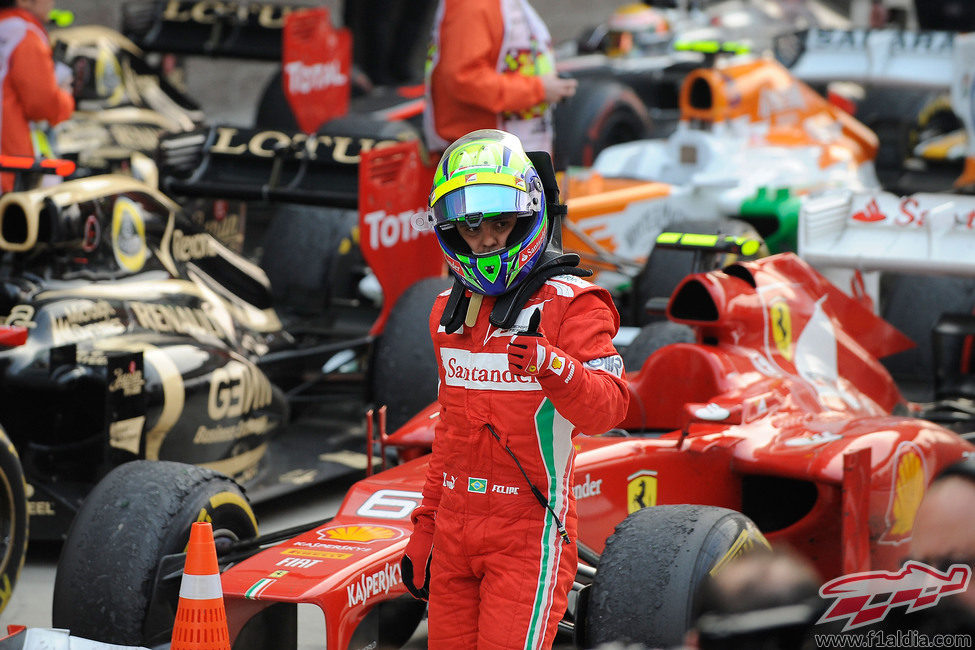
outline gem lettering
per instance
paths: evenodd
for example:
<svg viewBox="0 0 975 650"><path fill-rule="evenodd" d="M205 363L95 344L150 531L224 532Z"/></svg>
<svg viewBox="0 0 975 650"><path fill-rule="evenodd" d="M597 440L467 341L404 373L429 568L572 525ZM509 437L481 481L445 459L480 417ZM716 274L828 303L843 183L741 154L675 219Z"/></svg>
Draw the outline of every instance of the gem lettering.
<svg viewBox="0 0 975 650"><path fill-rule="evenodd" d="M266 376L255 366L232 360L223 367L215 369L212 376L208 402L208 414L213 421L236 417L271 404L272 399L272 387Z"/></svg>

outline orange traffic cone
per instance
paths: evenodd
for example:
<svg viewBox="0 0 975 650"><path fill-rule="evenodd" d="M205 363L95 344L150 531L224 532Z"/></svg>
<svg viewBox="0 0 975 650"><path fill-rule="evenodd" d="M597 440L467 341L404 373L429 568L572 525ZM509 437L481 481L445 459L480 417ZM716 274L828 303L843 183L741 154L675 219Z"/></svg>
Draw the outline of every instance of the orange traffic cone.
<svg viewBox="0 0 975 650"><path fill-rule="evenodd" d="M230 650L229 635L211 523L197 522L192 525L171 642L171 650Z"/></svg>

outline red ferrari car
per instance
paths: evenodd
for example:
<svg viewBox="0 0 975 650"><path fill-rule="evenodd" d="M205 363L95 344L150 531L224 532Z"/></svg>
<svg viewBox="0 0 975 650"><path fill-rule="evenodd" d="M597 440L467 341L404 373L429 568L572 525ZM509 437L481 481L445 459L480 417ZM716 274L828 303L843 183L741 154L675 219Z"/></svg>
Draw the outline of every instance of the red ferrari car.
<svg viewBox="0 0 975 650"><path fill-rule="evenodd" d="M630 377L631 407L620 427L597 437L578 436L575 486L582 562L563 628L585 647L620 638L660 647L678 644L692 616L695 589L706 574L757 545L786 543L812 560L826 579L857 571L898 568L906 555L916 510L934 474L975 449L964 437L931 421L908 416L909 406L878 359L912 344L859 300L847 296L794 254L785 253L686 277L678 286L667 305L668 322L647 326L658 347ZM53 624L82 636L120 644L158 645L170 637L188 528L196 520L212 521L222 568L223 591L234 648L296 647L296 604L313 603L325 613L327 648L391 647L408 639L423 616L424 603L411 599L401 581L399 559L410 533L409 515L418 503L428 459L421 455L354 483L335 517L264 537L243 538L255 522L243 494L231 481L202 468L162 462L132 462L116 469L89 495L65 545L56 579ZM432 405L383 442L421 450L430 442L438 407ZM681 325L693 332L692 342L667 342L682 339Z"/></svg>

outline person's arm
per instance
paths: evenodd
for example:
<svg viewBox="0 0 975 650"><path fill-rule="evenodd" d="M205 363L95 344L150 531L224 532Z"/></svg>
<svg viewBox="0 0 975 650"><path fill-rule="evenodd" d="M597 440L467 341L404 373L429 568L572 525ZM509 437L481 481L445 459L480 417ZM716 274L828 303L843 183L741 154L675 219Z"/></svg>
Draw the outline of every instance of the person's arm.
<svg viewBox="0 0 975 650"><path fill-rule="evenodd" d="M401 567L403 582L414 597L424 600L429 599L430 567L436 518L443 487L443 462L438 443L443 437L446 426L445 409L441 400L441 410L435 426L434 440L422 493L422 501L413 511L410 517L413 524L413 531L405 549L401 562ZM431 325L434 334L439 323L439 317L431 316ZM439 348L434 343L434 351L436 358L440 358ZM438 363L441 385L443 380L443 369Z"/></svg>
<svg viewBox="0 0 975 650"><path fill-rule="evenodd" d="M545 89L541 78L519 74L500 74L497 70L497 60L503 38L503 26L500 3L463 0L446 0L440 31L440 48L436 73L438 79L442 84L442 91L466 103L493 112L526 110L545 100Z"/></svg>
<svg viewBox="0 0 975 650"><path fill-rule="evenodd" d="M557 345L546 337L543 329L541 337L515 336L509 346L509 362L513 362L513 370L535 376L546 396L551 400L558 412L583 433L597 435L605 432L618 424L625 415L629 400L629 391L624 379L622 361L611 340L618 329L618 320L612 308L595 292L586 292L574 299L566 311L557 338ZM522 365L517 370L514 364Z"/></svg>
<svg viewBox="0 0 975 650"><path fill-rule="evenodd" d="M424 528L432 532L436 515L440 500L443 487L443 463L442 458L438 451L438 441L442 438L445 427L445 408L441 404L441 410L436 423L433 445L424 485L422 489L423 498L421 504L413 511L411 518L414 524L414 530L418 527Z"/></svg>
<svg viewBox="0 0 975 650"><path fill-rule="evenodd" d="M46 120L53 125L69 118L75 107L73 96L58 86L50 49L36 33L29 31L11 55L9 66L8 77L24 110L27 119L36 121Z"/></svg>

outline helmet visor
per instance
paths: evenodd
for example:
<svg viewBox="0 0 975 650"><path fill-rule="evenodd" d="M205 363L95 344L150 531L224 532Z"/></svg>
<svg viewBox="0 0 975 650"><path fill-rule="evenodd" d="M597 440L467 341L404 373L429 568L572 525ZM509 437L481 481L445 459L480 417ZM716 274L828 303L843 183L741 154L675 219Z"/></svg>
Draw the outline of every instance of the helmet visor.
<svg viewBox="0 0 975 650"><path fill-rule="evenodd" d="M520 214L532 212L534 208L532 198L528 192L508 186L485 184L475 184L461 187L443 196L432 208L436 226L442 226L452 221L466 221L469 217L478 222L484 217L495 216L501 213L511 213Z"/></svg>

